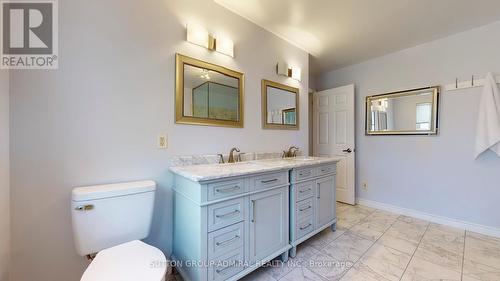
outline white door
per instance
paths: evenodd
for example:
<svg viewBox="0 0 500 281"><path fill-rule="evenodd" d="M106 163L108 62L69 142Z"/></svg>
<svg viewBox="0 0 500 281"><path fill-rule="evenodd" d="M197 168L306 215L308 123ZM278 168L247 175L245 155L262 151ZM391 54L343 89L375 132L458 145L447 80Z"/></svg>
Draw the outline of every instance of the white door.
<svg viewBox="0 0 500 281"><path fill-rule="evenodd" d="M314 93L314 156L338 157L342 159L337 165L336 188L336 196L338 201L350 204L355 204L355 133L354 84L322 91Z"/></svg>
<svg viewBox="0 0 500 281"><path fill-rule="evenodd" d="M253 262L259 261L284 247L288 244L289 231L288 230L288 223L289 219L288 212L288 188L279 188L251 195L249 199L250 207L250 254L250 261Z"/></svg>

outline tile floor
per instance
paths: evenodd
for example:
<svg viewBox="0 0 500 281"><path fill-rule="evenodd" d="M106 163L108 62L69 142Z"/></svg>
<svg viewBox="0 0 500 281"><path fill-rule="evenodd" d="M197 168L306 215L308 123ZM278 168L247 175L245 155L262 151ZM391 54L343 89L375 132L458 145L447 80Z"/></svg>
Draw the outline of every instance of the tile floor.
<svg viewBox="0 0 500 281"><path fill-rule="evenodd" d="M500 281L500 238L496 238L395 214L358 205L354 206L338 204L338 225L336 233L327 229L300 245L297 252L297 257L285 263L275 261L272 266L262 267L243 279L245 281L271 281L312 280L316 281L339 280L379 281L396 280L431 280Z"/></svg>

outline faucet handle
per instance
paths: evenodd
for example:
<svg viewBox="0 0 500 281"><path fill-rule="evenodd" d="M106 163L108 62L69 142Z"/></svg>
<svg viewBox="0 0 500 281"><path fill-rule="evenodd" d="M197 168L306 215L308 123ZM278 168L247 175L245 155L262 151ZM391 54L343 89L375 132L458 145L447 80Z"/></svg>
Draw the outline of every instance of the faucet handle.
<svg viewBox="0 0 500 281"><path fill-rule="evenodd" d="M224 164L225 162L224 163L224 158L223 154L217 154L219 157L219 164Z"/></svg>

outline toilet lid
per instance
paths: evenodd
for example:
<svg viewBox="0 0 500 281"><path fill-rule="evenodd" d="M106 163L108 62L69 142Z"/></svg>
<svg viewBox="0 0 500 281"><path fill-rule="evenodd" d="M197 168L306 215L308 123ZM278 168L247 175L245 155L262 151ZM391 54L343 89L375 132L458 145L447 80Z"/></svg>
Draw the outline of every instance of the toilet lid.
<svg viewBox="0 0 500 281"><path fill-rule="evenodd" d="M135 281L139 280L146 281L159 281L163 280L167 269L165 255L158 249L140 241L134 240L99 252L82 276L81 281Z"/></svg>

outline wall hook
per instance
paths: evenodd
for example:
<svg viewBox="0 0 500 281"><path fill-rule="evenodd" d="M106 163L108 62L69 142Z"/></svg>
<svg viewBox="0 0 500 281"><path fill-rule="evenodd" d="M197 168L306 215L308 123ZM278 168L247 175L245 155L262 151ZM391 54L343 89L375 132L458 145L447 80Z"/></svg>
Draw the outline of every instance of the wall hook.
<svg viewBox="0 0 500 281"><path fill-rule="evenodd" d="M474 86L474 75L472 75L471 86Z"/></svg>
<svg viewBox="0 0 500 281"><path fill-rule="evenodd" d="M457 89L458 87L458 79L457 77L455 83L456 81L455 86Z"/></svg>

